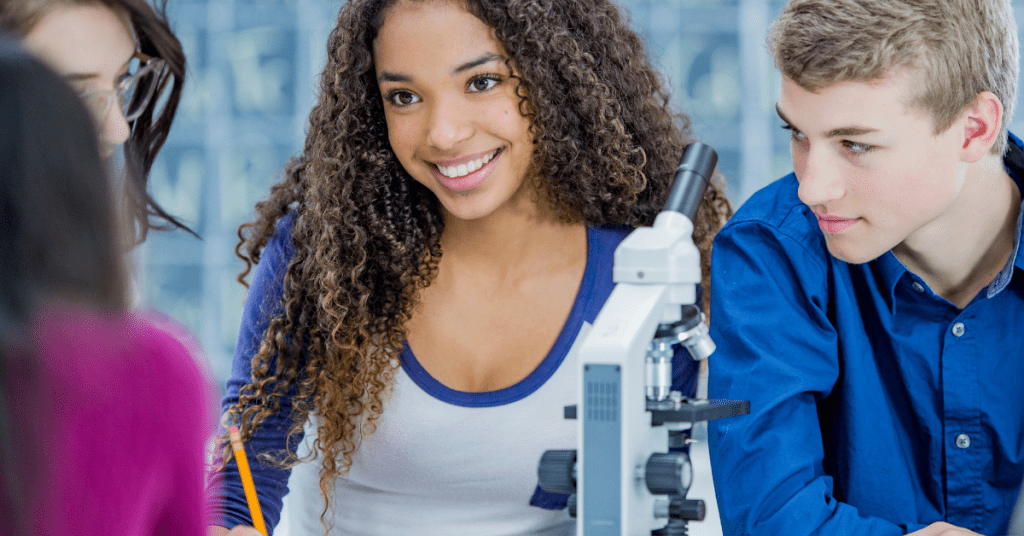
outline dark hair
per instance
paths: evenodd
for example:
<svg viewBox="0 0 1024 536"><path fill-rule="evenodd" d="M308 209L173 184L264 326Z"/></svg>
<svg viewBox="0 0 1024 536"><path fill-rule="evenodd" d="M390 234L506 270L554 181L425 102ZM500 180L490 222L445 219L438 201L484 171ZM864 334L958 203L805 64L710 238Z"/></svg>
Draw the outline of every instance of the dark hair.
<svg viewBox="0 0 1024 536"><path fill-rule="evenodd" d="M288 163L284 179L272 188L269 199L257 204L257 220L240 227L237 251L249 267L238 277L242 283L284 215L296 211L290 237L296 252L284 277L283 315L272 320L253 362L253 377L224 418L239 422L245 435L280 407L280 397L293 393L293 433L297 433L312 410L321 417L316 447L323 463L321 490L347 469L356 448L354 415L363 415L370 428L382 411L382 397L392 383L405 336L405 328L421 290L433 281L442 252L439 241L444 225L436 196L408 176L390 147L372 54L373 41L393 0L349 0L343 5L328 44L328 55L303 152ZM460 4L493 29L507 53L524 115L531 120L537 185L562 220L590 224L650 225L661 209L684 147L692 141L688 117L670 108L668 91L644 52L643 43L611 0L468 0ZM707 263L714 234L732 212L719 179L710 186L695 222L694 239Z"/></svg>
<svg viewBox="0 0 1024 536"><path fill-rule="evenodd" d="M18 475L31 475L31 467L11 467L13 460L32 455L24 447L30 439L11 429L9 370L14 360L25 366L26 333L36 308L44 301L82 303L103 310L125 309L127 300L126 270L110 186L99 151L92 119L74 92L62 79L20 48L12 38L0 34L0 476L0 502L5 513L16 510L21 499ZM17 522L17 516L10 516L7 522Z"/></svg>
<svg viewBox="0 0 1024 536"><path fill-rule="evenodd" d="M147 188L149 173L155 159L166 140L179 104L186 71L186 59L180 42L170 28L166 14L166 0L159 0L159 4L152 6L145 0L4 0L0 5L0 28L24 37L51 8L61 5L97 5L106 7L128 19L138 41L140 52L153 57L162 58L167 67L153 79L154 88L153 97L144 112L132 123L130 136L124 147L126 167L125 195L131 207L129 216L134 228L131 238L135 243L143 242L150 230L169 230L180 228L198 237L195 231L167 212L154 200Z"/></svg>

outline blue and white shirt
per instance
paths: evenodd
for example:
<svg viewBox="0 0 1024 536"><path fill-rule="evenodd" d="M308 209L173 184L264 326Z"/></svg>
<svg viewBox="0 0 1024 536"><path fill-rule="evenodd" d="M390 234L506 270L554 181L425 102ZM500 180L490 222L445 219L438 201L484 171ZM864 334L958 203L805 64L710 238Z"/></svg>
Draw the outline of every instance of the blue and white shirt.
<svg viewBox="0 0 1024 536"><path fill-rule="evenodd" d="M453 390L440 383L422 367L407 346L401 356L401 368L373 433L361 438L349 472L338 479L327 520L333 523L333 534L362 535L426 534L465 535L574 534L574 524L564 509L566 497L537 489L537 467L541 456L547 449L576 448L576 422L563 419L563 407L577 402L577 368L574 348L611 293L614 250L631 229L620 226L588 227L587 265L571 314L548 355L532 373L514 386L490 392L474 393ZM275 527L281 517L283 499L287 496L287 518L281 523L282 534L322 535L319 462L302 463L289 472L257 462L255 453L284 449L291 403L285 399L280 412L267 419L246 446L267 527ZM261 257L248 296L232 370L223 404L225 409L238 400L238 393L251 377L251 360L272 317L281 313L282 277L294 252L290 239L291 217L286 217ZM234 462L212 479L224 495L217 508L223 527L251 523ZM697 366L683 349L675 355L673 388L692 395L696 386ZM315 417L306 423L306 442L289 446L304 455L316 430Z"/></svg>

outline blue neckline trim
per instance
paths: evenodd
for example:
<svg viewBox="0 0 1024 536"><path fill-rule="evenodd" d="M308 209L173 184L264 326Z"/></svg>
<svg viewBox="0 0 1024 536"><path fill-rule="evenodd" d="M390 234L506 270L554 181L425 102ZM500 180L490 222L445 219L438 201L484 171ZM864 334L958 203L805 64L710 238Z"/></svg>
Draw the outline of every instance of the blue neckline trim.
<svg viewBox="0 0 1024 536"><path fill-rule="evenodd" d="M598 250L597 235L593 228L588 226L587 231L588 249L585 271L572 308L564 326L548 354L533 372L521 381L509 387L489 392L466 392L449 388L430 375L420 364L406 341L400 357L401 366L416 385L435 398L443 402L458 406L471 408L494 407L513 403L526 397L535 392L554 374L566 357L583 323L585 314L590 305L597 274L599 261L595 258Z"/></svg>

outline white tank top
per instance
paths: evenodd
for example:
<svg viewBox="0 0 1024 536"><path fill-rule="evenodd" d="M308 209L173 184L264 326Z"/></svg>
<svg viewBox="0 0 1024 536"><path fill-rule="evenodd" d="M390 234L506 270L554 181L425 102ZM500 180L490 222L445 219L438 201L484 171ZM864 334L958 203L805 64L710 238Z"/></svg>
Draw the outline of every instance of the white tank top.
<svg viewBox="0 0 1024 536"><path fill-rule="evenodd" d="M427 374L407 348L391 396L386 402L375 432L362 439L348 474L337 479L331 510L325 519L334 526L327 534L352 536L387 535L503 536L522 535L567 536L574 534L575 525L565 509L549 510L529 505L537 486L537 465L545 450L576 448L576 421L563 419L563 407L576 403L578 345L591 326L584 322L568 350L555 351L527 378L512 387L488 393L465 393L446 388ZM297 465L291 473L277 536L320 536L325 533L321 518L324 504L319 487L319 459ZM316 433L315 418L306 423L304 440L298 450L300 457L308 454Z"/></svg>

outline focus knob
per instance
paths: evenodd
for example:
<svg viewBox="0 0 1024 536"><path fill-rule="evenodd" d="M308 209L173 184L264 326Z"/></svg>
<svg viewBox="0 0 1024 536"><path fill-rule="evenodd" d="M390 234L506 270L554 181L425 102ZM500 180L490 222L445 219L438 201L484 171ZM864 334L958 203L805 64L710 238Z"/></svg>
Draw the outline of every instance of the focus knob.
<svg viewBox="0 0 1024 536"><path fill-rule="evenodd" d="M703 521L706 513L706 507L704 501L700 500L692 500L679 497L671 499L669 510L670 519L685 521Z"/></svg>
<svg viewBox="0 0 1024 536"><path fill-rule="evenodd" d="M538 471L539 486L546 491L555 493L572 494L576 492L575 466L576 462L576 449L571 450L548 450L543 454L539 464Z"/></svg>
<svg viewBox="0 0 1024 536"><path fill-rule="evenodd" d="M673 452L671 453L656 453L651 455L646 465L645 474L646 485L652 494L675 495L685 496L692 482L692 468L687 454L683 452Z"/></svg>

